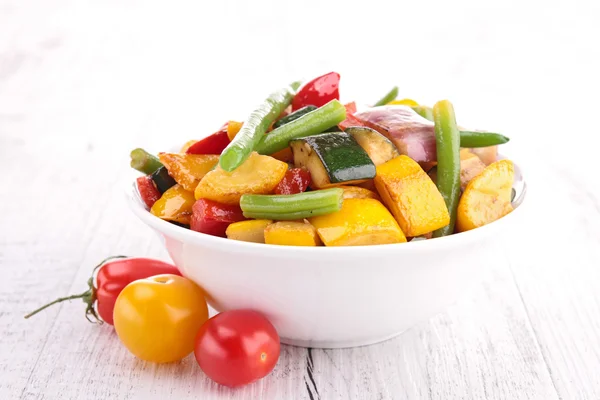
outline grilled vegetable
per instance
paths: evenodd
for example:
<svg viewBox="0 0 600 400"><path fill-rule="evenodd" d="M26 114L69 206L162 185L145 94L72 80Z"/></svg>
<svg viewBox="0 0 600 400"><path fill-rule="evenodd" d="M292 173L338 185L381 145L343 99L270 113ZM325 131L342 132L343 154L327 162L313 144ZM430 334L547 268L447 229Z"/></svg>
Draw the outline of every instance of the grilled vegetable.
<svg viewBox="0 0 600 400"><path fill-rule="evenodd" d="M465 191L464 190L469 182L475 177L481 173L486 167L484 163L474 154L468 149L461 149L460 154L460 178L461 190Z"/></svg>
<svg viewBox="0 0 600 400"><path fill-rule="evenodd" d="M319 108L313 105L308 105L293 112L283 117L277 121L273 125L273 130L279 127L295 120L303 116L308 113Z"/></svg>
<svg viewBox="0 0 600 400"><path fill-rule="evenodd" d="M295 140L290 143L294 156L294 166L308 169L311 173L312 187L323 188L334 186L341 183L349 184L362 182L375 176L375 166L367 154L348 133L328 133Z"/></svg>
<svg viewBox="0 0 600 400"><path fill-rule="evenodd" d="M344 190L343 197L344 199L357 198L368 198L375 199L380 201L381 200L378 194L373 191L366 188L361 187L357 186L337 186Z"/></svg>
<svg viewBox="0 0 600 400"><path fill-rule="evenodd" d="M469 182L459 202L457 216L456 225L457 231L461 232L477 228L492 222L510 213L513 209L511 202L511 191L514 178L514 167L512 162L508 160L501 160L490 165L480 174Z"/></svg>
<svg viewBox="0 0 600 400"><path fill-rule="evenodd" d="M307 190L308 186L310 185L311 179L310 172L304 169L300 168L290 168L286 173L284 177L278 184L275 188L274 191L275 194L285 195L301 193Z"/></svg>
<svg viewBox="0 0 600 400"><path fill-rule="evenodd" d="M294 246L318 246L322 244L315 228L309 223L293 221L280 221L269 225L264 231L264 235L265 243L268 244Z"/></svg>
<svg viewBox="0 0 600 400"><path fill-rule="evenodd" d="M251 114L244 122L240 130L231 143L225 149L221 154L219 162L220 167L225 171L230 172L237 168L248 158L264 135L267 130L284 109L289 105L299 84L295 83L289 86L273 93L255 110Z"/></svg>
<svg viewBox="0 0 600 400"><path fill-rule="evenodd" d="M286 148L273 154L270 156L278 160L291 164L293 161L293 155L290 147L286 147Z"/></svg>
<svg viewBox="0 0 600 400"><path fill-rule="evenodd" d="M433 182L416 162L407 156L402 155L377 167L377 175L375 179L375 185L383 201L394 216L405 235L410 237L419 236L447 225L450 219L447 207L442 196Z"/></svg>
<svg viewBox="0 0 600 400"><path fill-rule="evenodd" d="M437 154L437 179L436 184L439 191L442 195L447 206L450 217L449 224L440 228L433 232L433 237L447 236L453 233L456 216L456 211L460 195L460 133L457 126L452 104L446 100L435 103L433 108L435 127L435 131Z"/></svg>
<svg viewBox="0 0 600 400"><path fill-rule="evenodd" d="M158 158L141 148L137 148L132 150L130 154L131 159L130 163L131 167L147 175L151 174L158 170L162 165Z"/></svg>
<svg viewBox="0 0 600 400"><path fill-rule="evenodd" d="M265 243L265 228L272 224L273 220L256 219L258 220L247 220L233 223L228 226L226 230L227 239L258 243Z"/></svg>
<svg viewBox="0 0 600 400"><path fill-rule="evenodd" d="M259 155L253 152L248 159L236 169L232 172L228 172L219 167L207 173L197 186L195 192L196 199L204 198L225 204L238 205L240 198L243 194L264 194L271 193L284 176L288 168L287 164L268 156Z"/></svg>
<svg viewBox="0 0 600 400"><path fill-rule="evenodd" d="M237 135L241 129L242 125L243 127L243 122L231 121L229 121L227 125L227 134L230 141L232 141Z"/></svg>
<svg viewBox="0 0 600 400"><path fill-rule="evenodd" d="M461 130L460 135L460 146L464 148L473 148L494 146L506 143L510 140L509 138L500 134L490 132L478 131L467 131Z"/></svg>
<svg viewBox="0 0 600 400"><path fill-rule="evenodd" d="M183 145L179 152L182 153L186 153L189 148L190 147L194 144L198 142L198 140L189 140Z"/></svg>
<svg viewBox="0 0 600 400"><path fill-rule="evenodd" d="M156 201L161 197L161 193L159 192L150 176L143 176L137 178L136 182L140 196L148 208L149 209L153 206Z"/></svg>
<svg viewBox="0 0 600 400"><path fill-rule="evenodd" d="M341 208L343 199L343 189L333 188L331 189L320 190L290 195L243 195L240 201L240 205L244 213L245 217L249 218L279 220L294 220L306 218L313 216L328 214L337 211Z"/></svg>
<svg viewBox="0 0 600 400"><path fill-rule="evenodd" d="M423 118L415 112L409 106L401 105L386 105L388 106L376 107L359 112L353 115L362 122L362 124L374 129L385 136L392 141L400 153L408 156L418 162L427 162L436 161L436 144L433 123Z"/></svg>
<svg viewBox="0 0 600 400"><path fill-rule="evenodd" d="M344 107L337 99L332 101L314 111L309 112L303 116L276 129L265 136L256 149L257 153L269 155L275 153L288 147L291 140L313 135L321 133L344 120L346 116Z"/></svg>
<svg viewBox="0 0 600 400"><path fill-rule="evenodd" d="M344 131L353 137L356 141L367 153L375 165L376 166L380 165L400 155L398 151L391 141L373 129L366 127L349 127Z"/></svg>
<svg viewBox="0 0 600 400"><path fill-rule="evenodd" d="M315 227L321 239L326 246L350 246L384 244L407 242L406 238L392 215L379 201L372 199L354 199L345 199L340 211L327 215L312 218L308 219Z"/></svg>
<svg viewBox="0 0 600 400"><path fill-rule="evenodd" d="M405 99L390 101L392 102L386 103L389 105L404 105L412 107L420 106L419 105L416 101L411 99L405 98Z"/></svg>
<svg viewBox="0 0 600 400"><path fill-rule="evenodd" d="M181 185L186 190L193 192L202 178L215 167L218 162L219 156L211 154L189 154L167 153L161 153L159 156L161 161L165 166L175 181Z"/></svg>
<svg viewBox="0 0 600 400"><path fill-rule="evenodd" d="M339 100L339 85L340 75L334 71L314 79L303 86L294 97L292 104L292 110L295 111L310 105L320 107L333 100Z"/></svg>
<svg viewBox="0 0 600 400"><path fill-rule="evenodd" d="M155 202L150 211L154 215L164 220L171 221L186 225L190 225L190 220L192 213L192 206L194 205L195 199L193 193L185 190L182 186L176 184L163 193L160 199Z"/></svg>
<svg viewBox="0 0 600 400"><path fill-rule="evenodd" d="M187 149L186 153L191 154L207 154L220 155L223 150L227 147L230 142L228 135L228 122L220 128L220 130L198 141L192 145Z"/></svg>
<svg viewBox="0 0 600 400"><path fill-rule="evenodd" d="M395 100L398 94L398 88L399 87L395 86L378 101L373 105L376 107L385 105L394 100Z"/></svg>
<svg viewBox="0 0 600 400"><path fill-rule="evenodd" d="M226 237L226 230L230 224L240 221L245 219L239 206L223 204L207 199L198 199L193 205L190 225L190 229L196 231L215 236L222 237Z"/></svg>
<svg viewBox="0 0 600 400"><path fill-rule="evenodd" d="M483 163L487 166L492 163L497 161L498 153L498 146L489 146L491 147L475 148L470 149L474 154L478 156Z"/></svg>
<svg viewBox="0 0 600 400"><path fill-rule="evenodd" d="M417 105L411 107L414 111L422 117L432 122L433 122L433 109L430 107L421 105Z"/></svg>
<svg viewBox="0 0 600 400"><path fill-rule="evenodd" d="M172 187L177 183L170 175L167 169L163 165L153 173L151 177L155 184L159 192L162 194Z"/></svg>
<svg viewBox="0 0 600 400"><path fill-rule="evenodd" d="M353 116L353 115L357 110L355 102L345 104L346 114L346 119L338 124L338 126L342 131L351 126L364 126L364 124Z"/></svg>

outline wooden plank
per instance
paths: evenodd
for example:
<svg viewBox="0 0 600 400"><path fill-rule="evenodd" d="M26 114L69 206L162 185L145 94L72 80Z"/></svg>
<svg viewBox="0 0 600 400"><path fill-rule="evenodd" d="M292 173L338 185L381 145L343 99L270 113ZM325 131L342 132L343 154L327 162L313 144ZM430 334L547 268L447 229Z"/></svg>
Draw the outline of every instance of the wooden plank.
<svg viewBox="0 0 600 400"><path fill-rule="evenodd" d="M595 180L585 181L577 179L580 175L565 167L569 161L553 167L535 170L539 182L553 182L548 186L539 185L531 192L529 201L536 206L528 208L527 223L528 229L517 232L517 247L510 255L510 265L552 378L560 396L565 399L600 399L600 314L600 201L600 190Z"/></svg>
<svg viewBox="0 0 600 400"><path fill-rule="evenodd" d="M316 381L323 399L334 398L361 399L371 398L444 399L558 399L549 375L509 272L500 261L484 284L447 311L402 334L399 338L375 346L345 350L329 350L314 353Z"/></svg>

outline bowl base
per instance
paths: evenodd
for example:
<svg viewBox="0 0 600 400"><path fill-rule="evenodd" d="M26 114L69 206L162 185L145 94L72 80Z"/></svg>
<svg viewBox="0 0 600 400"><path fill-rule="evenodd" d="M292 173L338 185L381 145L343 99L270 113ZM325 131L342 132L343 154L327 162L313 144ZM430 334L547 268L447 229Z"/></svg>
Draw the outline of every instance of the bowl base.
<svg viewBox="0 0 600 400"><path fill-rule="evenodd" d="M318 341L304 340L290 339L282 337L280 339L281 343L298 347L308 348L331 349L349 348L356 347L366 346L379 343L394 338L405 331L400 331L395 333L381 337L363 339L359 340L339 341Z"/></svg>

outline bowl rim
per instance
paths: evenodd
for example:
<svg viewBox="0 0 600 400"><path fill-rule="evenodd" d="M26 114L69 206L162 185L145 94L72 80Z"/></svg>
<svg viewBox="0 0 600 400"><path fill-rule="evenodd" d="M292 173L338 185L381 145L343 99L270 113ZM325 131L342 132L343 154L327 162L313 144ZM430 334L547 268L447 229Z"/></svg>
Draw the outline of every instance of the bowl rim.
<svg viewBox="0 0 600 400"><path fill-rule="evenodd" d="M519 183L521 187L514 200L515 207L511 213L491 223L472 230L430 240L422 240L390 244L355 246L286 246L240 241L209 235L172 224L151 214L141 199L135 182L125 190L125 195L129 206L135 215L147 225L165 236L173 238L187 244L194 244L211 247L230 252L264 252L268 248L268 255L312 255L325 253L329 255L343 254L345 256L357 255L372 250L380 254L393 252L399 254L406 252L427 252L455 247L484 239L518 217L522 212L522 204L527 194L527 184L524 177L522 166L513 161L515 169L515 175L520 177ZM506 158L499 155L499 159Z"/></svg>

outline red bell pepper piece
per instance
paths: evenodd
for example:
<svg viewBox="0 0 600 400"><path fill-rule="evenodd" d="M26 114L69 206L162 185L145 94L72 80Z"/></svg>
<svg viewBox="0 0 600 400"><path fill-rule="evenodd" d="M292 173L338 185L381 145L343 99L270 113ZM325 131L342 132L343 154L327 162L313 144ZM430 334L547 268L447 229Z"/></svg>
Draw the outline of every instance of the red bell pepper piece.
<svg viewBox="0 0 600 400"><path fill-rule="evenodd" d="M60 298L40 308L25 316L26 319L52 305L66 300L81 299L87 304L86 317L89 321L94 322L88 317L92 316L98 321L98 314L104 322L113 325L113 313L116 300L121 291L131 282L157 275L166 274L181 275L177 267L173 265L160 260L145 258L128 258L124 256L113 256L102 261L93 271L98 271L94 284L93 277L88 280L89 289L80 294ZM96 309L93 307L96 302Z"/></svg>
<svg viewBox="0 0 600 400"><path fill-rule="evenodd" d="M357 109L356 104L355 102L351 102L344 105L344 106L346 110L346 114L352 114L356 113Z"/></svg>
<svg viewBox="0 0 600 400"><path fill-rule="evenodd" d="M335 99L339 100L339 85L340 75L334 71L316 78L304 85L295 96L292 102L292 111L295 111L307 105L312 105L320 107Z"/></svg>
<svg viewBox="0 0 600 400"><path fill-rule="evenodd" d="M189 147L186 152L188 154L213 154L220 155L223 150L227 147L230 142L227 132L228 121L220 129L220 130L205 138L200 140Z"/></svg>
<svg viewBox="0 0 600 400"><path fill-rule="evenodd" d="M190 225L190 229L196 231L215 236L224 237L226 236L225 232L229 224L240 221L246 220L239 205L229 205L220 203L206 199L199 199L194 204L192 208L192 215Z"/></svg>
<svg viewBox="0 0 600 400"><path fill-rule="evenodd" d="M150 175L137 178L136 182L141 197L144 202L148 208L151 208L156 201L160 199L161 195L156 186Z"/></svg>
<svg viewBox="0 0 600 400"><path fill-rule="evenodd" d="M352 102L345 105L346 111L346 119L337 125L340 129L344 130L348 127L353 126L365 126L365 124L353 115L357 111L355 102Z"/></svg>
<svg viewBox="0 0 600 400"><path fill-rule="evenodd" d="M304 192L308 187L311 181L311 177L310 172L301 168L290 168L286 173L283 178L278 184L274 190L275 194L282 195L295 194Z"/></svg>

